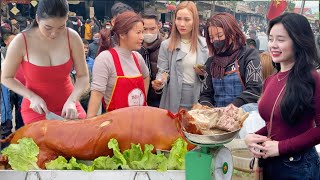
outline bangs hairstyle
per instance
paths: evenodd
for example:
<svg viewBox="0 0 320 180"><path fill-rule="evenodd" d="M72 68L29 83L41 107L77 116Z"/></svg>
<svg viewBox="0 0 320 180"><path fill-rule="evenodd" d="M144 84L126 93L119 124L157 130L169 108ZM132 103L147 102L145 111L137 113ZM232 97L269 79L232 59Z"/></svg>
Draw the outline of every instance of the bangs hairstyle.
<svg viewBox="0 0 320 180"><path fill-rule="evenodd" d="M199 33L199 17L196 5L191 1L183 1L178 5L174 16L172 30L170 39L168 47L169 51L173 51L176 49L177 45L177 44L181 42L181 37L179 32L176 26L175 21L177 17L177 13L179 10L186 9L190 11L192 15L193 21L193 25L191 33L191 52L196 52L197 48L197 44Z"/></svg>
<svg viewBox="0 0 320 180"><path fill-rule="evenodd" d="M233 49L237 49L242 46L244 46L246 42L246 38L245 36L238 25L236 19L232 15L228 13L222 12L223 13L218 13L214 15L208 20L207 27L206 35L206 40L210 54L216 54L216 52L213 48L212 44L210 41L209 31L208 28L212 26L213 27L219 27L223 29L225 36L225 42L226 42L223 48L222 47L222 51L224 51L230 46L229 44L230 40L232 43Z"/></svg>
<svg viewBox="0 0 320 180"><path fill-rule="evenodd" d="M103 51L108 49L112 47L112 42L113 40L115 44L120 45L120 34L126 34L137 24L135 23L141 22L143 25L143 21L142 19L139 15L134 12L130 11L126 11L126 12L119 14L115 20L115 23L111 30L108 29L104 29L100 31L100 35L101 35L99 43L99 47L98 50L97 55Z"/></svg>

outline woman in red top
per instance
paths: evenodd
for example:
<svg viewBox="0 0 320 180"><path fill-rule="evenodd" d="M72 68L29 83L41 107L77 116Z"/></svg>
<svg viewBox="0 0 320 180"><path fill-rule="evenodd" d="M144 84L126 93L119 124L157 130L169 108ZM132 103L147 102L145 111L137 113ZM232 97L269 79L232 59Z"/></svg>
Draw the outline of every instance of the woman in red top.
<svg viewBox="0 0 320 180"><path fill-rule="evenodd" d="M259 158L259 165L263 167L263 179L293 179L300 180L305 179L320 180L320 164L319 157L314 146L320 143L320 74L316 72L315 67L320 63L317 54L314 35L308 21L304 16L293 13L287 13L276 18L270 21L268 33L269 38L268 45L269 51L279 73L270 76L266 79L263 88L263 94L259 103L259 112L261 116L266 122L266 126L261 129L254 134L247 135L245 139L247 146L254 156Z"/></svg>
<svg viewBox="0 0 320 180"><path fill-rule="evenodd" d="M106 29L101 31L100 45L93 69L92 76L91 91L91 95L88 107L87 117L91 117L96 116L100 106L101 100L102 98L104 106L108 112L117 109L132 106L145 106L146 104L147 90L148 92L150 78L148 69L143 58L139 53L134 51L140 49L143 41L143 22L140 16L133 12L128 11L118 15L113 26L111 31ZM111 40L114 40L116 45L114 48L111 48Z"/></svg>
<svg viewBox="0 0 320 180"><path fill-rule="evenodd" d="M78 101L79 97L88 85L88 75L82 43L81 39L75 31L66 28L66 24L68 12L68 4L67 0L39 0L36 18L31 28L16 36L9 47L4 65L3 71L2 82L11 89L24 97L21 111L23 118L25 124L45 119L45 113L50 111L69 119L83 118L86 116L84 111ZM26 86L24 86L18 81L14 77L21 64L26 81ZM74 88L71 82L70 73L73 65L77 72L77 80Z"/></svg>

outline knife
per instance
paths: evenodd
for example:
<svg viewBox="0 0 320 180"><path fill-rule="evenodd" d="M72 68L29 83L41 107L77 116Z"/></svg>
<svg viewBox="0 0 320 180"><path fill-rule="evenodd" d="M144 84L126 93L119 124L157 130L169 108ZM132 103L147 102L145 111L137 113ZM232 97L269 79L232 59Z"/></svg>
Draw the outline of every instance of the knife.
<svg viewBox="0 0 320 180"><path fill-rule="evenodd" d="M52 112L47 112L46 115L46 119L49 120L64 120L66 119Z"/></svg>

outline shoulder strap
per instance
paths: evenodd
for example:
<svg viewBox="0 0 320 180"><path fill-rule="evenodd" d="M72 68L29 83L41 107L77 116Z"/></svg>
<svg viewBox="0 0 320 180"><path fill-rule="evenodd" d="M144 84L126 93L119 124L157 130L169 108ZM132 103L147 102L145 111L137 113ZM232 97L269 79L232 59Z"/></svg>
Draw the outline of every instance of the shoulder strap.
<svg viewBox="0 0 320 180"><path fill-rule="evenodd" d="M279 99L282 93L286 86L286 84L285 84L279 93L276 99L272 109L270 120L270 125L268 131L268 136L266 136L270 138L271 134L272 124L273 118L275 107L276 106Z"/></svg>
<svg viewBox="0 0 320 180"><path fill-rule="evenodd" d="M70 58L72 54L71 51L72 53L70 43L70 39L69 35L70 37L69 32L69 28L67 28L67 32L68 44L70 56Z"/></svg>
<svg viewBox="0 0 320 180"><path fill-rule="evenodd" d="M121 66L120 60L118 54L114 48L110 48L112 49L109 49L110 54L111 53L114 63L117 74L117 76L124 76L124 74L123 70Z"/></svg>
<svg viewBox="0 0 320 180"><path fill-rule="evenodd" d="M27 60L29 63L28 49L26 38L24 32L22 32L23 38L24 38L25 46L26 50Z"/></svg>
<svg viewBox="0 0 320 180"><path fill-rule="evenodd" d="M140 65L136 56L132 51L132 53L133 57L136 65L140 73L142 74L142 72L140 66Z"/></svg>

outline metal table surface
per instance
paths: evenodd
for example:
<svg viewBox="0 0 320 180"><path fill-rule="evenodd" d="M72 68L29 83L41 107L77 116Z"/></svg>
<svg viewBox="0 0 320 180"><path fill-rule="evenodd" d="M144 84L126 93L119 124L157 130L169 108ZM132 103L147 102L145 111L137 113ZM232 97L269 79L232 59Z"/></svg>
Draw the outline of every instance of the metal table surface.
<svg viewBox="0 0 320 180"><path fill-rule="evenodd" d="M122 180L185 180L185 170L169 170L165 172L160 172L153 170L96 170L92 172L86 172L79 170L39 170L23 172L11 170L0 170L0 179L3 180L105 180L109 179Z"/></svg>

